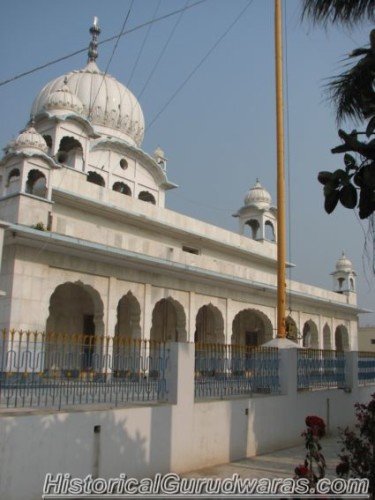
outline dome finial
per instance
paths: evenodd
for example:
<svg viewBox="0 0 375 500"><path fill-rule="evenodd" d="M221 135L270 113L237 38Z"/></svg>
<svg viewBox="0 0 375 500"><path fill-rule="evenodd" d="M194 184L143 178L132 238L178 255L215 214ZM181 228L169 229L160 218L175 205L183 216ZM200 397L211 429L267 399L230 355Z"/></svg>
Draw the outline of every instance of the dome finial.
<svg viewBox="0 0 375 500"><path fill-rule="evenodd" d="M98 19L95 15L93 22L93 24L91 27L89 31L92 37L92 39L90 42L88 52L88 62L93 62L97 59L98 55L98 37L101 31L98 24Z"/></svg>

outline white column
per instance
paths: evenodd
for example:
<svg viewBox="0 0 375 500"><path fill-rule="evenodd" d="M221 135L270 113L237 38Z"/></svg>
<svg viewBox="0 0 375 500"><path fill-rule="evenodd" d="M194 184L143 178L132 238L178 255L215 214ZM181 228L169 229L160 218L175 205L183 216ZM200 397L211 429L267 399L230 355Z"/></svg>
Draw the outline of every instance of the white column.
<svg viewBox="0 0 375 500"><path fill-rule="evenodd" d="M144 284L144 295L143 318L143 339L150 339L150 334L152 323L152 316L151 293L152 288L150 284Z"/></svg>

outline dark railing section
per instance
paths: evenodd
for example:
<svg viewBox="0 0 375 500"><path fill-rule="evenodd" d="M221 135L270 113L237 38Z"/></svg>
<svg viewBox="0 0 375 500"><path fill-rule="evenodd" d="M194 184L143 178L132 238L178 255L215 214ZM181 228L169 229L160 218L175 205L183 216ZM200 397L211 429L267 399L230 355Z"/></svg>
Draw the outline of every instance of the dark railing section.
<svg viewBox="0 0 375 500"><path fill-rule="evenodd" d="M102 337L68 334L64 335L16 331L7 332L3 331L0 340L0 407L48 407L60 409L65 406L104 403L118 406L131 402L153 402L165 399L166 393L165 371L168 360L169 350L164 343L141 340L132 340L119 337Z"/></svg>
<svg viewBox="0 0 375 500"><path fill-rule="evenodd" d="M313 389L336 387L344 388L346 386L345 367L345 353L331 350L303 349L297 349L297 386L298 390Z"/></svg>
<svg viewBox="0 0 375 500"><path fill-rule="evenodd" d="M264 347L250 347L234 345L214 344L195 344L195 399L210 398L218 398L255 393L277 393L279 389L279 357L277 349Z"/></svg>
<svg viewBox="0 0 375 500"><path fill-rule="evenodd" d="M358 352L358 377L359 385L375 384L375 352Z"/></svg>

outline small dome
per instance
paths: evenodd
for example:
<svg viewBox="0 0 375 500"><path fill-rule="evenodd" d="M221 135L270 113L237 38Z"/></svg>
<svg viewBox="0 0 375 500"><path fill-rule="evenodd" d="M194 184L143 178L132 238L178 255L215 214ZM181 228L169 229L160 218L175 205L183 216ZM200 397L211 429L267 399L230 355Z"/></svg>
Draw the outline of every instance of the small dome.
<svg viewBox="0 0 375 500"><path fill-rule="evenodd" d="M72 111L78 114L81 114L83 110L83 105L79 98L74 94L72 93L67 85L67 80L65 77L64 81L64 85L59 89L51 93L48 97L43 107L47 110L61 110Z"/></svg>
<svg viewBox="0 0 375 500"><path fill-rule="evenodd" d="M134 145L140 146L143 140L145 125L143 113L138 101L131 91L113 77L101 71L94 60L90 60L88 64L83 69L70 72L51 81L40 91L33 103L31 114L37 116L47 109L51 110L53 105L60 109L66 104L68 110L77 111L82 106L80 112L96 129L100 133L122 139Z"/></svg>
<svg viewBox="0 0 375 500"><path fill-rule="evenodd" d="M12 144L11 149L13 150L32 149L36 149L41 151L47 154L48 148L45 140L42 135L38 133L35 129L33 125L29 125L27 129L20 133L16 140Z"/></svg>
<svg viewBox="0 0 375 500"><path fill-rule="evenodd" d="M157 159L165 159L165 153L163 149L162 150L159 146L155 149L154 153L154 157Z"/></svg>
<svg viewBox="0 0 375 500"><path fill-rule="evenodd" d="M345 271L345 272L354 270L353 269L353 266L351 261L347 258L344 252L342 252L342 256L340 257L336 263L336 271Z"/></svg>
<svg viewBox="0 0 375 500"><path fill-rule="evenodd" d="M257 179L256 183L249 191L245 197L244 202L245 206L254 206L260 209L269 209L271 205L271 201L272 201L270 193L265 189L261 185L258 179Z"/></svg>

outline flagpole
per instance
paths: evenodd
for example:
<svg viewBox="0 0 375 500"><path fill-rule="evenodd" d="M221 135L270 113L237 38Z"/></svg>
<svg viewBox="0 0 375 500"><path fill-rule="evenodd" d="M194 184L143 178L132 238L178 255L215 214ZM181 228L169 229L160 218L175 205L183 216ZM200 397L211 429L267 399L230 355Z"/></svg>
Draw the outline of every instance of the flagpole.
<svg viewBox="0 0 375 500"><path fill-rule="evenodd" d="M285 194L284 142L283 101L283 66L282 33L282 15L281 0L274 0L275 10L275 52L276 96L276 126L277 148L277 265L277 338L286 338L285 316L286 304L286 239Z"/></svg>

